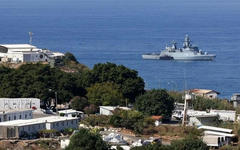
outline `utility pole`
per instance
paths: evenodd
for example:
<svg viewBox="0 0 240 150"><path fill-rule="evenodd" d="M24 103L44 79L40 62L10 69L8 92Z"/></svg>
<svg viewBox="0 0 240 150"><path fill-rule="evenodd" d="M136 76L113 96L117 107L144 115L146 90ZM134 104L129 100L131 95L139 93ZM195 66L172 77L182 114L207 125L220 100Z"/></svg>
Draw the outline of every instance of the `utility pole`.
<svg viewBox="0 0 240 150"><path fill-rule="evenodd" d="M57 92L55 90L55 95L56 107L56 113L58 113L58 109L57 106L58 102L56 101L58 101Z"/></svg>
<svg viewBox="0 0 240 150"><path fill-rule="evenodd" d="M30 46L32 43L32 39L33 33L31 32L29 32L29 42Z"/></svg>
<svg viewBox="0 0 240 150"><path fill-rule="evenodd" d="M185 126L187 122L187 110L189 101L191 101L192 97L191 95L186 93L184 96L185 101L184 106L183 118L182 122L182 126Z"/></svg>

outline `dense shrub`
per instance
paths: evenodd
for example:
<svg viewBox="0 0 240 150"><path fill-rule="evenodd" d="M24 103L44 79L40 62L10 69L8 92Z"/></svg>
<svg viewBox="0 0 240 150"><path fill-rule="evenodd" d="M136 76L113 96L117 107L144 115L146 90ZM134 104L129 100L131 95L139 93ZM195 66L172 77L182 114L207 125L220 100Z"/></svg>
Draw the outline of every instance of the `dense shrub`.
<svg viewBox="0 0 240 150"><path fill-rule="evenodd" d="M93 133L86 129L83 129L83 128L78 131L80 132L78 132L72 136L70 140L70 144L68 146L65 150L108 150L109 148L109 146L102 140L101 136L97 133Z"/></svg>
<svg viewBox="0 0 240 150"><path fill-rule="evenodd" d="M100 115L89 115L89 116L85 118L80 122L86 125L95 126L105 126L109 124L109 122L110 116Z"/></svg>
<svg viewBox="0 0 240 150"><path fill-rule="evenodd" d="M115 109L114 113L113 114L110 118L110 119L109 123L115 127L124 127L124 128L133 130L137 133L143 133L143 129L150 127L148 126L153 126L153 120L150 119L145 117L142 113L135 110L129 110Z"/></svg>

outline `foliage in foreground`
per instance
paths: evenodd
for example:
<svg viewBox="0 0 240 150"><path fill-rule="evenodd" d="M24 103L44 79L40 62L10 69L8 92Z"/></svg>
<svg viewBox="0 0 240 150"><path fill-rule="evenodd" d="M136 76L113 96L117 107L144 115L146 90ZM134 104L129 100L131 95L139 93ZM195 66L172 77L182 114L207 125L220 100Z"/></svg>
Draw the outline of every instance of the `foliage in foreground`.
<svg viewBox="0 0 240 150"><path fill-rule="evenodd" d="M69 146L64 150L108 150L109 148L109 146L102 140L101 136L97 133L92 133L91 131L82 128L82 129L78 130L80 131L78 132L71 137Z"/></svg>

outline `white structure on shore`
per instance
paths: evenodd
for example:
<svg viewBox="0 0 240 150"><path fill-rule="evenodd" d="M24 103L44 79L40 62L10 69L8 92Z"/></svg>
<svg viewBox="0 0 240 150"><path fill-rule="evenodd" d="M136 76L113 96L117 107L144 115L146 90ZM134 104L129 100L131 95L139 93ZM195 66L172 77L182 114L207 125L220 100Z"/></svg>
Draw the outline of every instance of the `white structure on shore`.
<svg viewBox="0 0 240 150"><path fill-rule="evenodd" d="M0 138L4 139L15 138L19 138L25 134L29 134L29 135L38 133L40 130L47 129L47 130L54 129L58 131L64 130L66 128L78 128L78 118L69 117L51 116L50 117L46 117L33 119L25 120L18 120L3 122L0 123Z"/></svg>
<svg viewBox="0 0 240 150"><path fill-rule="evenodd" d="M62 53L57 52L53 52L49 50L46 50L40 49L35 46L28 44L2 44L4 45L0 45L0 58L2 62L12 62L16 63L23 62L48 62L51 58L62 57L65 55Z"/></svg>
<svg viewBox="0 0 240 150"><path fill-rule="evenodd" d="M112 106L99 106L100 110L100 115L113 115L112 111L113 112L115 109L119 108L117 109L130 110L132 109L127 107Z"/></svg>
<svg viewBox="0 0 240 150"><path fill-rule="evenodd" d="M4 110L0 111L0 122L15 120L24 119L31 119L33 118L32 113L32 109L27 109L23 110Z"/></svg>
<svg viewBox="0 0 240 150"><path fill-rule="evenodd" d="M188 91L195 96L201 96L207 98L214 99L218 98L217 97L220 93L214 90L204 89L192 89Z"/></svg>
<svg viewBox="0 0 240 150"><path fill-rule="evenodd" d="M13 109L11 110L27 109L35 109L39 110L40 108L40 99L36 98L0 98L0 110L6 110Z"/></svg>

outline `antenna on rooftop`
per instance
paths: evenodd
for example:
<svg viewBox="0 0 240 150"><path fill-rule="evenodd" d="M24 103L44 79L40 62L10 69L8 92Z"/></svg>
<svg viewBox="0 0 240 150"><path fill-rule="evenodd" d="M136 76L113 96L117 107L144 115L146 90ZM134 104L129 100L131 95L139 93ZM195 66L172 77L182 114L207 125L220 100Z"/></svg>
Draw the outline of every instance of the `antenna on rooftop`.
<svg viewBox="0 0 240 150"><path fill-rule="evenodd" d="M31 32L29 32L29 44L32 44L32 39L33 33Z"/></svg>

